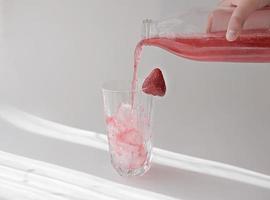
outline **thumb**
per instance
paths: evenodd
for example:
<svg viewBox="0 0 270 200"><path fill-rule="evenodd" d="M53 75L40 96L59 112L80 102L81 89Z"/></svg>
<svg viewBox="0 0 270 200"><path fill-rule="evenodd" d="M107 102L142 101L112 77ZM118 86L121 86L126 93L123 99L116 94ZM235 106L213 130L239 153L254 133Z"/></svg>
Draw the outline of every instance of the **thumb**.
<svg viewBox="0 0 270 200"><path fill-rule="evenodd" d="M228 41L232 41L236 40L238 36L241 31L246 20L249 16L251 14L257 9L258 9L258 5L257 5L256 1L252 0L241 0L238 5L235 9L229 21L226 37Z"/></svg>

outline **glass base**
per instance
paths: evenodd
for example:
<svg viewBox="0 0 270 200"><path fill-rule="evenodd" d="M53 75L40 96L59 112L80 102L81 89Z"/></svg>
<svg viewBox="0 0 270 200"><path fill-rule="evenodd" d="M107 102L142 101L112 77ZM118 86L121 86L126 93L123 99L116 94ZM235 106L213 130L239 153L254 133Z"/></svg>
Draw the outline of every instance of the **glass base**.
<svg viewBox="0 0 270 200"><path fill-rule="evenodd" d="M134 169L129 169L125 170L121 168L117 167L116 168L112 162L112 164L114 168L118 173L121 176L126 177L137 176L141 176L145 174L151 167L150 161L149 163L148 163L144 165L140 168Z"/></svg>
<svg viewBox="0 0 270 200"><path fill-rule="evenodd" d="M141 176L145 174L151 167L152 153L152 144L150 139L146 140L146 141L143 146L141 144L138 149L138 147L134 145L133 146L128 144L122 143L113 146L109 145L110 153L111 163L120 176L128 177L131 176ZM112 150L115 149L119 151L118 147L120 146L120 148L122 144L126 149L122 148L120 152L114 151ZM141 155L139 150L143 150ZM143 158L144 162L142 164L142 160Z"/></svg>

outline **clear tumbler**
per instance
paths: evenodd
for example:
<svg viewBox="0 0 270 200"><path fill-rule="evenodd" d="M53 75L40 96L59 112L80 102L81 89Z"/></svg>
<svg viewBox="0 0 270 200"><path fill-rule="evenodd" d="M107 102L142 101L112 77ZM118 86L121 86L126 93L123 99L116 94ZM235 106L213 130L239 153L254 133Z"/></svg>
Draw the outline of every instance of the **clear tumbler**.
<svg viewBox="0 0 270 200"><path fill-rule="evenodd" d="M151 124L153 97L144 93L140 90L137 89L133 91L131 89L131 81L109 81L104 84L102 90L103 94L105 117L107 128L108 139L110 156L112 165L121 176L130 176L143 175L150 167L152 146L151 137L152 139Z"/></svg>

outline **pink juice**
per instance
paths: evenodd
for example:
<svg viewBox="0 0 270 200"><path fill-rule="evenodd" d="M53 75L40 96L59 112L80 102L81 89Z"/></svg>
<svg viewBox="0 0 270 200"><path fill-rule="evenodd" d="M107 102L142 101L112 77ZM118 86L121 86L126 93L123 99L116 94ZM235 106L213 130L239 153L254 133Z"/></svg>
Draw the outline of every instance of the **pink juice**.
<svg viewBox="0 0 270 200"><path fill-rule="evenodd" d="M114 114L110 116L107 116L106 121L107 125L109 146L111 155L111 159L114 167L120 175L141 175L149 169L150 165L151 153L152 147L151 142L150 117L147 113L148 111L145 107L149 109L148 105L141 104L137 105L135 101L139 98L139 94L136 92L137 84L137 70L142 50L142 45L139 44L136 48L134 56L134 68L133 79L131 85L131 96L130 103L122 103Z"/></svg>
<svg viewBox="0 0 270 200"><path fill-rule="evenodd" d="M148 132L149 120L147 117L143 117L140 113L140 110L133 109L131 105L122 103L114 116L107 117L106 122L108 131L109 145L111 154L114 167L119 171L126 172L138 169L144 166L149 164L149 158L151 149L150 132Z"/></svg>
<svg viewBox="0 0 270 200"><path fill-rule="evenodd" d="M139 42L135 49L134 56L134 64L133 69L134 69L133 73L133 77L131 85L131 105L133 106L135 98L135 93L137 85L138 77L137 77L138 72L136 71L138 71L138 67L141 57L142 50L143 46L143 43Z"/></svg>
<svg viewBox="0 0 270 200"><path fill-rule="evenodd" d="M246 62L259 63L270 62L270 33L263 33L253 34L249 33L241 35L236 41L232 42L228 42L224 36L224 32L214 33L205 35L197 36L186 36L171 38L161 37L146 39L142 40L139 44L137 48L141 48L142 45L149 46L154 46L159 47L181 57L193 60L213 62L213 61L228 62ZM135 65L134 70L135 75L137 70Z"/></svg>

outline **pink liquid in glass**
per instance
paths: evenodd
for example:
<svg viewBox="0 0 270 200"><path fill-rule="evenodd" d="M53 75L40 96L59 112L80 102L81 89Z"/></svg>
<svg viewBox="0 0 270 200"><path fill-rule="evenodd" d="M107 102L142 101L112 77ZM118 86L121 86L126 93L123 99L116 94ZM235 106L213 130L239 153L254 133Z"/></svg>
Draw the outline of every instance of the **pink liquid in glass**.
<svg viewBox="0 0 270 200"><path fill-rule="evenodd" d="M108 132L109 144L113 165L120 174L134 174L134 170L136 170L144 167L147 168L149 167L151 149L150 132L148 132L149 123L149 119L141 115L139 110L134 110L130 104L121 104L118 110L115 115L106 118ZM137 171L136 173L141 173L141 171Z"/></svg>

